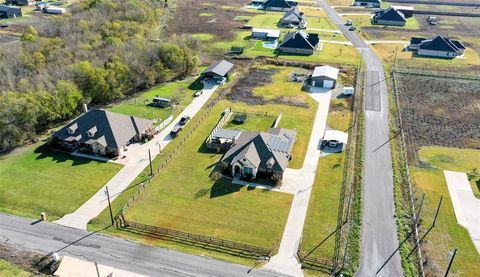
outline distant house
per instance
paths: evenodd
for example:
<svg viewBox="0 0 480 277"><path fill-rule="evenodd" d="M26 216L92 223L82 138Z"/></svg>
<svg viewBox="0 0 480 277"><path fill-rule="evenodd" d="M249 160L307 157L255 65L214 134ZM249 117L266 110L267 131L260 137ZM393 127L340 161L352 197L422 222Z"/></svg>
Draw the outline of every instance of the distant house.
<svg viewBox="0 0 480 277"><path fill-rule="evenodd" d="M310 79L311 84L316 87L331 88L335 88L339 72L339 69L326 65L327 66L323 66L315 67L314 71Z"/></svg>
<svg viewBox="0 0 480 277"><path fill-rule="evenodd" d="M228 77L232 70L234 66L235 65L225 60L221 60L213 63L206 69L201 73L201 76L208 79L219 80L224 80Z"/></svg>
<svg viewBox="0 0 480 277"><path fill-rule="evenodd" d="M375 14L372 19L372 23L375 24L383 25L398 26L405 26L406 22L406 20L405 15L401 12L392 7L391 7L387 9L383 9L375 12Z"/></svg>
<svg viewBox="0 0 480 277"><path fill-rule="evenodd" d="M280 35L280 30L270 29L263 29L255 28L253 29L252 30L252 38L256 39L267 40L275 40L279 39Z"/></svg>
<svg viewBox="0 0 480 277"><path fill-rule="evenodd" d="M313 34L304 32L300 30L295 31L287 33L277 49L283 53L306 54L312 55L316 50L319 43L319 38L318 34Z"/></svg>
<svg viewBox="0 0 480 277"><path fill-rule="evenodd" d="M291 153L296 137L296 131L278 128L273 128L266 132L242 132L232 146L226 153L221 161L226 167L232 177L251 179L260 178L277 180L281 179L292 157Z"/></svg>
<svg viewBox="0 0 480 277"><path fill-rule="evenodd" d="M415 37L412 38L409 47L410 50L416 50L419 55L437 57L452 58L463 55L466 48L462 43L456 40L452 40L448 38L442 36L438 36L431 39L427 39Z"/></svg>
<svg viewBox="0 0 480 277"><path fill-rule="evenodd" d="M374 7L380 7L381 3L381 0L355 0L353 5L356 6Z"/></svg>
<svg viewBox="0 0 480 277"><path fill-rule="evenodd" d="M62 149L73 151L78 150L84 152L114 157L121 155L131 141L139 141L153 136L154 130L153 121L141 118L119 114L102 110L92 109L73 120L53 135L51 140L52 146L58 147Z"/></svg>
<svg viewBox="0 0 480 277"><path fill-rule="evenodd" d="M33 4L35 2L32 0L8 0L4 2L9 5L24 6L28 6Z"/></svg>
<svg viewBox="0 0 480 277"><path fill-rule="evenodd" d="M298 5L297 1L289 0L265 0L261 5L261 9L276 11L284 11L289 10L293 7L297 6Z"/></svg>
<svg viewBox="0 0 480 277"><path fill-rule="evenodd" d="M304 28L306 25L305 17L303 12L301 12L297 6L296 6L285 12L284 16L280 19L280 24L285 27L295 27Z"/></svg>
<svg viewBox="0 0 480 277"><path fill-rule="evenodd" d="M9 6L5 5L0 5L0 19L7 19L20 17L22 16L22 12L20 7Z"/></svg>
<svg viewBox="0 0 480 277"><path fill-rule="evenodd" d="M394 5L390 6L398 11L402 12L405 17L405 18L409 18L413 17L414 11L414 7L406 6L392 6Z"/></svg>

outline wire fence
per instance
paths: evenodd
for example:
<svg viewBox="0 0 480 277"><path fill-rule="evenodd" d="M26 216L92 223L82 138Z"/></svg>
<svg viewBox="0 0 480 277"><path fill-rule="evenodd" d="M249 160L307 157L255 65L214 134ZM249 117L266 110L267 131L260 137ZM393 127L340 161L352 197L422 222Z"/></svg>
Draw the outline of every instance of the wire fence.
<svg viewBox="0 0 480 277"><path fill-rule="evenodd" d="M399 144L399 150L401 157L401 166L406 170L402 171L402 180L408 184L408 192L407 194L410 205L412 217L412 227L414 228L415 238L416 244L419 245L417 249L418 259L419 259L418 266L421 276L425 276L423 265L423 260L420 246L419 244L419 232L417 222L418 222L417 217L414 197L412 187L411 177L408 164L406 137L403 124L402 117L401 109L399 99L399 88L396 77L396 72L394 69L392 72L392 80L394 95L395 105L397 113L396 114L396 124L398 128L400 133Z"/></svg>

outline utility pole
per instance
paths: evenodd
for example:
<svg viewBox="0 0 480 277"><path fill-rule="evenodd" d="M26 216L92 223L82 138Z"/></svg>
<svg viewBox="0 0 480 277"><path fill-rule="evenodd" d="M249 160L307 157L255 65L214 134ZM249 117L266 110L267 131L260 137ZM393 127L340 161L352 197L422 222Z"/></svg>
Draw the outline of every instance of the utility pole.
<svg viewBox="0 0 480 277"><path fill-rule="evenodd" d="M397 47L395 48L394 57L394 61L392 71L393 73L395 70L395 69L397 61Z"/></svg>
<svg viewBox="0 0 480 277"><path fill-rule="evenodd" d="M111 225L114 225L114 220L112 210L110 198L108 187L107 185L106 187L106 192L108 203L109 209L111 220Z"/></svg>
<svg viewBox="0 0 480 277"><path fill-rule="evenodd" d="M95 269L96 267L97 276L100 277L101 277L100 274L97 262L95 261L94 260Z"/></svg>
<svg viewBox="0 0 480 277"><path fill-rule="evenodd" d="M449 252L449 256L448 254L449 260L449 264L447 270L445 274L445 277L447 277L453 263L453 261L456 255L457 249L456 247L453 251Z"/></svg>
<svg viewBox="0 0 480 277"><path fill-rule="evenodd" d="M153 176L153 172L152 163L150 149L148 150L149 160L150 172L150 176Z"/></svg>

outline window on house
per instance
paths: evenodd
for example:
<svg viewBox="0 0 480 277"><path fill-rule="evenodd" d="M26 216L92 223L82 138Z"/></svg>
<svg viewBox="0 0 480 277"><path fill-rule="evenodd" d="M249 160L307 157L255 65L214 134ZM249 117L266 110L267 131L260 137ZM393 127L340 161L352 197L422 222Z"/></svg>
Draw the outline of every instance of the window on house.
<svg viewBox="0 0 480 277"><path fill-rule="evenodd" d="M249 167L244 167L244 174L253 174L253 169Z"/></svg>

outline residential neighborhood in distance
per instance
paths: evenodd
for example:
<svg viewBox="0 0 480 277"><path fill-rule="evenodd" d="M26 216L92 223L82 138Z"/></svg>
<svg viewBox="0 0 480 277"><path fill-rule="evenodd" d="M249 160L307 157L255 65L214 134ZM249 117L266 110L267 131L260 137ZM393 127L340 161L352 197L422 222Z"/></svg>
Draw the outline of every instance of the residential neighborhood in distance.
<svg viewBox="0 0 480 277"><path fill-rule="evenodd" d="M207 0L149 1L82 0L64 1L7 0L0 4L0 236L0 276L154 276L293 277L353 276L358 277L477 276L480 271L480 35L480 13L477 0L396 1L392 0Z"/></svg>

